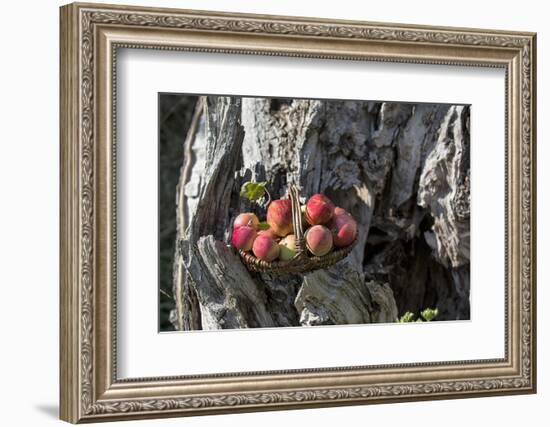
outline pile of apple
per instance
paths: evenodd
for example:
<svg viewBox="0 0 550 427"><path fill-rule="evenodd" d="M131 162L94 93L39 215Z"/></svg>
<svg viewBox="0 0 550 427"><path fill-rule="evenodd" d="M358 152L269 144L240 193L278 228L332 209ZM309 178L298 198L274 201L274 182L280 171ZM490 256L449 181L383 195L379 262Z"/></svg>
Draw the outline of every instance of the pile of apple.
<svg viewBox="0 0 550 427"><path fill-rule="evenodd" d="M285 261L292 259L296 255L295 238L293 231L291 201L287 199L274 200L268 205L266 223L261 223L254 213L240 213L234 221L231 242L234 247L246 252L250 251L259 259L270 262L279 259ZM304 234L307 249L313 256L325 256L335 248L342 248L352 244L357 235L357 223L347 211L334 205L325 195L319 193L311 196L301 208L303 215L305 229Z"/></svg>

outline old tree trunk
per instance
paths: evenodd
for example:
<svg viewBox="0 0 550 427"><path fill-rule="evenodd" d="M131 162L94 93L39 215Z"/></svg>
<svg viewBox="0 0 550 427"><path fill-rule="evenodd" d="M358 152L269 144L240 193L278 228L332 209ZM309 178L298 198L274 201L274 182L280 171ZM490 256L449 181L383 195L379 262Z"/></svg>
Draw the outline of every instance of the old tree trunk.
<svg viewBox="0 0 550 427"><path fill-rule="evenodd" d="M469 107L442 105L420 105L392 103L223 97L200 98L184 146L184 160L177 192L177 246L174 263L174 293L177 304L171 319L178 330L392 322L405 311L416 312L427 307L438 307L440 320L469 318ZM289 182L297 183L303 198L321 191L353 215L359 223L359 243L347 258L330 268L303 275L276 276L249 272L228 244L232 221L239 212L254 211L263 216L262 208L239 197L240 185L249 180L266 181L273 198L285 197Z"/></svg>

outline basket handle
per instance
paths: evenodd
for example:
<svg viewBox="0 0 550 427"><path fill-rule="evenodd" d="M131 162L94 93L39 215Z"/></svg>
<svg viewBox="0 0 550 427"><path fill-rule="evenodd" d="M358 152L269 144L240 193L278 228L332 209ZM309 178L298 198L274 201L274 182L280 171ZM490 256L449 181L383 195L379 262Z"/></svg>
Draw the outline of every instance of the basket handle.
<svg viewBox="0 0 550 427"><path fill-rule="evenodd" d="M293 184L291 184L289 190L289 198L291 202L293 230L294 230L295 238L296 253L299 254L303 253L305 249L301 207L297 187Z"/></svg>

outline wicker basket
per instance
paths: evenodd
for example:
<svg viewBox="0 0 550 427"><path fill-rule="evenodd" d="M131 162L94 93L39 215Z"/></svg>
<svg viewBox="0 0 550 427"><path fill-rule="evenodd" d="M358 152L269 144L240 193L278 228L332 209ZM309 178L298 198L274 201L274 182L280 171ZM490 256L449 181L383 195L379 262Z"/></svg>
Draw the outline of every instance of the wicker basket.
<svg viewBox="0 0 550 427"><path fill-rule="evenodd" d="M294 185L290 185L289 196L292 208L292 219L294 232L296 239L296 254L291 260L285 261L280 260L269 262L256 258L253 254L239 250L242 261L249 270L259 272L266 272L278 274L304 273L319 269L328 267L335 264L347 256L355 246L357 242L357 238L347 247L337 249L324 256L310 256L307 251L302 221L302 214L297 189Z"/></svg>

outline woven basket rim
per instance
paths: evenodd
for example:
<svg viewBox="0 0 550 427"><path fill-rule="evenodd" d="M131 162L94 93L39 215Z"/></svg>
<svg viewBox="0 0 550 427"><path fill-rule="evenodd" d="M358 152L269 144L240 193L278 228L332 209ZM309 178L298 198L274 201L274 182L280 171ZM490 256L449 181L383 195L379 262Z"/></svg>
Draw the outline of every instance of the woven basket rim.
<svg viewBox="0 0 550 427"><path fill-rule="evenodd" d="M270 262L261 260L250 253L240 250L238 252L243 262L249 269L260 272L265 272L290 273L311 271L333 265L345 258L353 249L357 242L357 237L350 245L336 250L324 256L309 256L305 254L297 255L290 260L278 260Z"/></svg>

